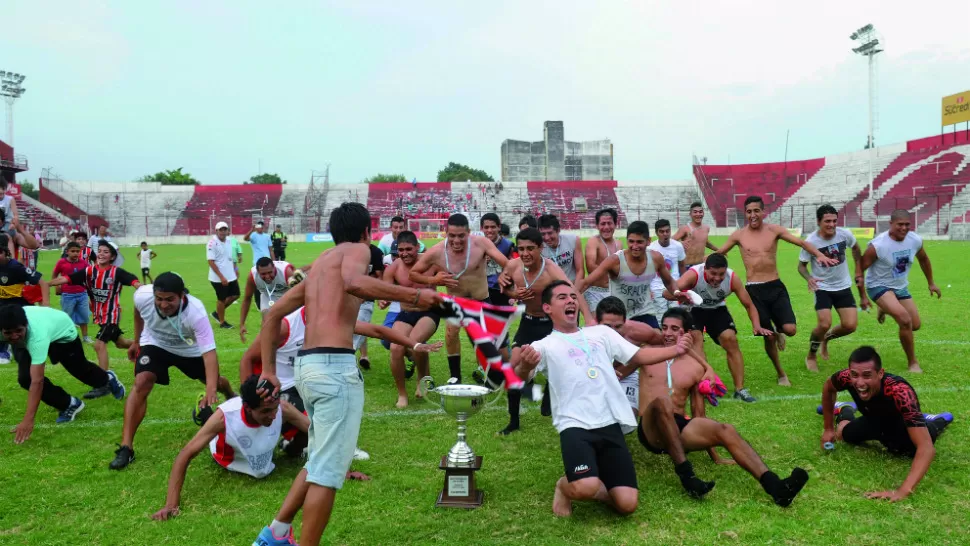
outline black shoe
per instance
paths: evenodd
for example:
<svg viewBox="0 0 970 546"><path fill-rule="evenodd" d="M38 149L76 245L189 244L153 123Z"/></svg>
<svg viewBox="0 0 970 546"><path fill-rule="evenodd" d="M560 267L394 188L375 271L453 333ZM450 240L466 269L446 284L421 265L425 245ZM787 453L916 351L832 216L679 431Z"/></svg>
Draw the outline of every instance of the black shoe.
<svg viewBox="0 0 970 546"><path fill-rule="evenodd" d="M218 322L219 322L218 313L215 311L214 310L211 314L212 318Z"/></svg>
<svg viewBox="0 0 970 546"><path fill-rule="evenodd" d="M472 376L473 380L479 385L485 385L485 373L481 368L477 368L473 371Z"/></svg>
<svg viewBox="0 0 970 546"><path fill-rule="evenodd" d="M362 357L359 361L359 367L366 371L371 369L371 365L368 357Z"/></svg>
<svg viewBox="0 0 970 546"><path fill-rule="evenodd" d="M807 482L809 480L809 476L805 470L795 467L790 476L781 481L775 492L772 496L775 503L779 506L784 507L788 507Z"/></svg>
<svg viewBox="0 0 970 546"><path fill-rule="evenodd" d="M131 447L119 445L119 447L115 452L116 456L109 464L109 469L116 470L120 470L125 468L135 459L135 453Z"/></svg>
<svg viewBox="0 0 970 546"><path fill-rule="evenodd" d="M507 436L515 432L519 431L520 427L518 425L512 426L514 425L510 424L502 430L498 431L497 435L502 436Z"/></svg>
<svg viewBox="0 0 970 546"><path fill-rule="evenodd" d="M112 393L109 384L101 387L93 388L82 396L85 399L94 399L102 397Z"/></svg>
<svg viewBox="0 0 970 546"><path fill-rule="evenodd" d="M696 499L701 499L716 486L714 481L706 482L697 477L694 473L691 463L688 460L675 466L675 471L688 495Z"/></svg>
<svg viewBox="0 0 970 546"><path fill-rule="evenodd" d="M223 322L220 326L220 328L225 329L232 329L233 327L233 325L232 325L227 322Z"/></svg>

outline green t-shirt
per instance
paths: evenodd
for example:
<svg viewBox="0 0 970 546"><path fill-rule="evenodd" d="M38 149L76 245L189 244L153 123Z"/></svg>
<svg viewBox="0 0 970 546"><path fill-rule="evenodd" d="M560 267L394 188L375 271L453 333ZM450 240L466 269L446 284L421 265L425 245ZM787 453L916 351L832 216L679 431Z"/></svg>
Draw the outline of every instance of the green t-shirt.
<svg viewBox="0 0 970 546"><path fill-rule="evenodd" d="M61 310L47 307L33 306L25 306L24 310L28 321L26 340L26 348L30 355L32 365L41 365L45 363L48 357L49 344L54 343L66 343L74 340L79 336L76 327L70 316Z"/></svg>
<svg viewBox="0 0 970 546"><path fill-rule="evenodd" d="M232 263L237 263L241 262L242 249L240 244L234 237L230 237L231 244L232 250L232 254L231 259Z"/></svg>

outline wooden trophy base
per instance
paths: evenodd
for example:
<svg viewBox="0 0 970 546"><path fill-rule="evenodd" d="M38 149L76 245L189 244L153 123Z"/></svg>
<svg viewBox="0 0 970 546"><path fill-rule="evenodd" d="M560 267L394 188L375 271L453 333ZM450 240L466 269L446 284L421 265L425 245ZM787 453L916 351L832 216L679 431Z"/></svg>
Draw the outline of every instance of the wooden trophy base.
<svg viewBox="0 0 970 546"><path fill-rule="evenodd" d="M481 468L482 456L477 456L472 466L456 468L447 466L447 457L442 457L439 466L445 473L444 487L437 498L436 507L473 509L482 505L483 499L483 492L475 488L475 472Z"/></svg>

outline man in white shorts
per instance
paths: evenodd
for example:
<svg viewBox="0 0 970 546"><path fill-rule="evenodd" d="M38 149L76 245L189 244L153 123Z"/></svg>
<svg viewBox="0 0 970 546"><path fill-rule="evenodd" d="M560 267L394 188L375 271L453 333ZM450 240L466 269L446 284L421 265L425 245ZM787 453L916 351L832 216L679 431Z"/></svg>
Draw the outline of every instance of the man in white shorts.
<svg viewBox="0 0 970 546"><path fill-rule="evenodd" d="M686 255L683 244L678 241L671 239L671 225L668 219L660 219L654 223L657 240L650 243L646 249L659 253L663 258L672 278L677 281L684 272ZM662 278L654 277L650 286L655 308L655 316L659 324L661 318L668 308L677 306L676 302L663 299L663 293L665 289Z"/></svg>

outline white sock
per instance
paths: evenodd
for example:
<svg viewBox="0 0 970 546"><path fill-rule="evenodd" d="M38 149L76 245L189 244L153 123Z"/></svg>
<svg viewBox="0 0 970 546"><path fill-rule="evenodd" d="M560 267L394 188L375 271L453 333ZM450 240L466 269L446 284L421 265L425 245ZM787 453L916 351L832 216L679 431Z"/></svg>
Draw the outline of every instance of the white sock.
<svg viewBox="0 0 970 546"><path fill-rule="evenodd" d="M274 519L270 526L269 526L273 534L277 537L283 537L287 535L291 529L292 525L291 523L284 523Z"/></svg>

